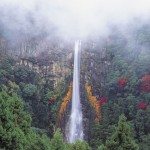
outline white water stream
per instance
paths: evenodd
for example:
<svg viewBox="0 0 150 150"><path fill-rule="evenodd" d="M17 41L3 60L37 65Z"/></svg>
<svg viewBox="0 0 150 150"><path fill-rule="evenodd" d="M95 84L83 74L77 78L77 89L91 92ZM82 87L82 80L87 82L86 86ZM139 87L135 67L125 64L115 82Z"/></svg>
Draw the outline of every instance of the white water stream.
<svg viewBox="0 0 150 150"><path fill-rule="evenodd" d="M73 87L72 100L72 104L71 113L69 121L69 129L68 138L68 142L72 143L76 141L77 140L82 140L83 138L83 132L82 117L82 113L80 99L80 68L80 57L81 43L80 41L76 41L75 44L74 58L74 62L73 79Z"/></svg>

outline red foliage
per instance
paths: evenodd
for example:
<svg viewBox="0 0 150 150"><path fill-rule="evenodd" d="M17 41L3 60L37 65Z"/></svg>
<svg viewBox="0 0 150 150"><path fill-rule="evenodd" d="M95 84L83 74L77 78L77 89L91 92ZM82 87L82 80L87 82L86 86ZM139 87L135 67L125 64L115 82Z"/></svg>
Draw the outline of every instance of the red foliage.
<svg viewBox="0 0 150 150"><path fill-rule="evenodd" d="M49 105L50 104L53 104L55 102L55 98L52 98L48 100Z"/></svg>
<svg viewBox="0 0 150 150"><path fill-rule="evenodd" d="M146 110L148 106L148 104L146 102L142 101L143 102L139 102L137 106L138 109Z"/></svg>
<svg viewBox="0 0 150 150"><path fill-rule="evenodd" d="M125 78L121 78L118 80L118 84L120 88L124 88L125 87L127 83L127 79Z"/></svg>
<svg viewBox="0 0 150 150"><path fill-rule="evenodd" d="M146 75L142 77L141 82L140 88L142 92L148 92L149 94L150 90L150 75Z"/></svg>
<svg viewBox="0 0 150 150"><path fill-rule="evenodd" d="M99 100L100 105L103 105L107 103L108 101L109 100L105 97L101 97Z"/></svg>

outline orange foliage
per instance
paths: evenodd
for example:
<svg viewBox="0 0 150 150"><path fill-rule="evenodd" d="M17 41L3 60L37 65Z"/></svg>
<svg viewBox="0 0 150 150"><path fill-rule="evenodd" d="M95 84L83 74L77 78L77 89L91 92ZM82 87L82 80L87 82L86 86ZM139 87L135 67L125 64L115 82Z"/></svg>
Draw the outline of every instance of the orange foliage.
<svg viewBox="0 0 150 150"><path fill-rule="evenodd" d="M71 86L69 86L67 94L64 96L66 97L64 97L59 110L59 120L60 118L61 120L62 116L66 110L67 107L69 102L70 102L70 101L72 97L72 84L69 85Z"/></svg>
<svg viewBox="0 0 150 150"><path fill-rule="evenodd" d="M97 96L93 96L92 91L92 87L90 85L86 84L85 87L87 94L88 99L91 105L95 110L96 114L95 121L98 122L100 121L101 117L101 110L100 112L101 106L96 97Z"/></svg>

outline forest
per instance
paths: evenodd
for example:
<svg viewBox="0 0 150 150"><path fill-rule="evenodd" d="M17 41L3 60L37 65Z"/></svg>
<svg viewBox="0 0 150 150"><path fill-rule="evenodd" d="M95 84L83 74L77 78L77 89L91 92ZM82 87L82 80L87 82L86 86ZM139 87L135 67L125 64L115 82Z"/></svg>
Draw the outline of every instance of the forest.
<svg viewBox="0 0 150 150"><path fill-rule="evenodd" d="M7 9L14 5L0 5L0 102L0 150L150 150L150 52L150 25L149 21L144 21L140 18L136 18L124 25L119 22L118 24L113 23L115 16L108 25L109 31L104 30L107 28L101 27L93 18L90 22L86 21L92 17L85 11L89 10L86 6L82 14L77 6L78 10L74 12L83 24L77 23L71 26L75 22L71 22L75 17L67 12L71 17L70 24L66 28L67 19L65 23L65 17L61 19L61 27L56 25L60 19L58 15L54 10L58 7L63 17L65 10L61 9L61 5L56 6L57 2L52 7L52 16L56 15L52 23L44 13L49 13L42 3L34 8L36 13L32 12L25 14L25 19L22 17L24 11L31 8L27 7L22 12L19 7L13 7L17 10ZM76 137L77 132L73 135L76 139L71 143L69 139L71 130L70 123L73 118L79 120L74 123L80 131L80 137ZM91 36L81 36L80 25L85 33L92 32ZM73 106L75 111L81 109L80 116L73 117ZM96 33L91 29L102 29ZM74 9L73 5L68 5L70 9ZM77 33L76 38L70 35ZM83 18L84 12L88 18ZM78 57L76 57L76 49L78 52ZM87 24L84 30L84 23ZM80 105L75 104L79 101ZM71 27L75 28L73 32ZM41 13L38 8L42 9ZM9 13L10 16L6 17Z"/></svg>
<svg viewBox="0 0 150 150"><path fill-rule="evenodd" d="M72 84L73 62L73 42L69 45L62 42L55 41L44 43L42 36L39 46L36 38L26 38L20 44L11 47L8 39L1 34L0 43L0 105L0 145L1 149L11 149L18 150L25 149L62 150L70 150L74 149L79 150L86 150L90 149L99 150L122 150L150 150L150 141L150 105L149 107L150 94L150 24L144 24L144 25L132 28L123 32L114 26L110 34L106 38L101 37L83 42L81 57L81 74L80 85L82 110L83 114L84 137L85 141L77 141L72 144L67 143L65 139L65 127L71 106ZM42 42L45 49L42 53L35 53ZM16 51L21 52L18 56L14 55Z"/></svg>

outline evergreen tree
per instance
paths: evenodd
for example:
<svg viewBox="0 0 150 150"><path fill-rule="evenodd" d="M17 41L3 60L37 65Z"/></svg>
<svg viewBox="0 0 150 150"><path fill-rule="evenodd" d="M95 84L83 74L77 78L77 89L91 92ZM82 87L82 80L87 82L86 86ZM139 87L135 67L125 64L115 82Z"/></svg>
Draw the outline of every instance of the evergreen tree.
<svg viewBox="0 0 150 150"><path fill-rule="evenodd" d="M60 131L60 129L57 129L52 139L51 140L51 150L65 150L65 145L63 141L63 137Z"/></svg>
<svg viewBox="0 0 150 150"><path fill-rule="evenodd" d="M0 101L1 105L0 112L0 138L1 144L0 144L2 148L5 147L7 148L5 149L11 149L9 148L15 149L20 148L21 150L21 144L22 146L25 141L25 133L27 133L29 129L31 123L31 119L29 115L26 113L24 111L23 105L19 98L16 95L10 96L5 92L3 91L1 92L0 93Z"/></svg>
<svg viewBox="0 0 150 150"><path fill-rule="evenodd" d="M16 94L12 93L10 95L4 91L0 92L0 138L0 149L13 150L28 150L32 149L37 150L49 150L50 148L50 141L46 135L40 135L35 133L31 128L31 118L29 114L25 112L23 104L21 100Z"/></svg>
<svg viewBox="0 0 150 150"><path fill-rule="evenodd" d="M138 146L133 139L131 135L131 129L129 124L127 123L126 118L124 115L120 115L118 125L115 131L110 138L106 141L106 145L105 145L108 150L138 150L139 148ZM105 149L104 145L103 148L104 149Z"/></svg>
<svg viewBox="0 0 150 150"><path fill-rule="evenodd" d="M86 141L82 141L78 140L74 143L69 145L67 149L68 150L91 150L91 149Z"/></svg>
<svg viewBox="0 0 150 150"><path fill-rule="evenodd" d="M139 143L140 150L150 150L150 141L149 143L150 139L150 134L142 136L142 142Z"/></svg>
<svg viewBox="0 0 150 150"><path fill-rule="evenodd" d="M107 147L106 146L102 144L103 145L99 146L97 150L107 150Z"/></svg>

